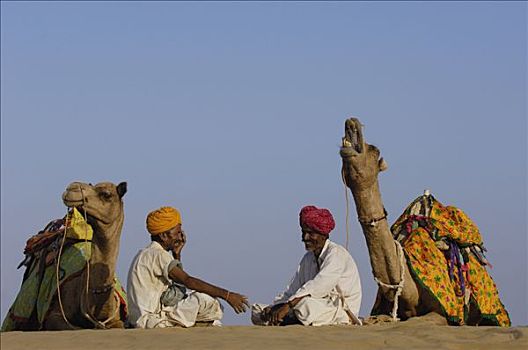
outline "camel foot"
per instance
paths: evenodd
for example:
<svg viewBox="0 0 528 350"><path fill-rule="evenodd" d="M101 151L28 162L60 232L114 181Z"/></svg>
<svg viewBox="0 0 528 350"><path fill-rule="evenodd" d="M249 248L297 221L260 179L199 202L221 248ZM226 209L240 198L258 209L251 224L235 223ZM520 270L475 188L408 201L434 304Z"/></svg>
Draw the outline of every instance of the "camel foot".
<svg viewBox="0 0 528 350"><path fill-rule="evenodd" d="M441 326L445 326L449 325L445 317L435 312L431 312L422 316L413 317L407 320L406 322L414 322L423 324L424 323Z"/></svg>
<svg viewBox="0 0 528 350"><path fill-rule="evenodd" d="M125 326L122 320L113 320L107 324L107 328L125 328Z"/></svg>
<svg viewBox="0 0 528 350"><path fill-rule="evenodd" d="M379 315L371 316L367 317L362 320L364 326L365 325L372 325L386 323L398 322L400 320L394 320L391 316L381 314L383 315Z"/></svg>

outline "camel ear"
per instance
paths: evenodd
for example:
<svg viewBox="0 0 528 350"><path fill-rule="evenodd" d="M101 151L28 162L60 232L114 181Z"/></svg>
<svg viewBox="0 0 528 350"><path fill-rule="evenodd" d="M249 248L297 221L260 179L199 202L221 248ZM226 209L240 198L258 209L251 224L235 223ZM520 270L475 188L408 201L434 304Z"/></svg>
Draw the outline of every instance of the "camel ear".
<svg viewBox="0 0 528 350"><path fill-rule="evenodd" d="M379 171L382 172L388 169L388 165L386 161L385 161L383 157L379 159L378 163Z"/></svg>
<svg viewBox="0 0 528 350"><path fill-rule="evenodd" d="M127 182L121 182L117 187L117 192L120 198L122 198L125 194L127 191Z"/></svg>

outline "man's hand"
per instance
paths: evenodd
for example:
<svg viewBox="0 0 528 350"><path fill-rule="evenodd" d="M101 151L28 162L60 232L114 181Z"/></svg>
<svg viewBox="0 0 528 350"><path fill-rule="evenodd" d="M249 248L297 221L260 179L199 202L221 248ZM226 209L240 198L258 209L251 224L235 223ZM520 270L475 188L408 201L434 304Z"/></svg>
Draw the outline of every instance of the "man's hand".
<svg viewBox="0 0 528 350"><path fill-rule="evenodd" d="M288 304L282 303L274 305L265 307L261 314L261 320L265 322L269 322L271 325L272 315L273 315L277 313L280 308Z"/></svg>
<svg viewBox="0 0 528 350"><path fill-rule="evenodd" d="M173 257L176 259L180 260L181 252L186 242L186 236L184 232L182 230L182 236L181 234L182 239L180 240L176 240L172 248Z"/></svg>
<svg viewBox="0 0 528 350"><path fill-rule="evenodd" d="M240 313L247 311L246 310L249 306L248 299L246 296L236 293L228 292L225 299L238 315Z"/></svg>
<svg viewBox="0 0 528 350"><path fill-rule="evenodd" d="M277 311L280 307L284 305L283 303L265 307L262 312L261 315L261 320L265 322L270 322L272 313Z"/></svg>
<svg viewBox="0 0 528 350"><path fill-rule="evenodd" d="M263 309L263 310L260 317L263 322L269 322L270 320L272 308L272 306L268 306Z"/></svg>
<svg viewBox="0 0 528 350"><path fill-rule="evenodd" d="M286 316L290 310L290 306L286 303L284 304L280 304L275 306L271 308L268 318L268 321L269 319L271 325L276 325L276 326L280 325L280 324Z"/></svg>

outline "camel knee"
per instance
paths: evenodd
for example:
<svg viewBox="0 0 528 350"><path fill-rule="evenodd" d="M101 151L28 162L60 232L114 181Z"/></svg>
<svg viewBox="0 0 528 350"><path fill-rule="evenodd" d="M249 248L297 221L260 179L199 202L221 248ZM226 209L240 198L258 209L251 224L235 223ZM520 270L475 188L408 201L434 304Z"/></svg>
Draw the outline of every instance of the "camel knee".
<svg viewBox="0 0 528 350"><path fill-rule="evenodd" d="M72 325L65 321L64 317L59 313L49 313L46 317L43 323L43 329L46 330L65 330L80 329L80 328Z"/></svg>

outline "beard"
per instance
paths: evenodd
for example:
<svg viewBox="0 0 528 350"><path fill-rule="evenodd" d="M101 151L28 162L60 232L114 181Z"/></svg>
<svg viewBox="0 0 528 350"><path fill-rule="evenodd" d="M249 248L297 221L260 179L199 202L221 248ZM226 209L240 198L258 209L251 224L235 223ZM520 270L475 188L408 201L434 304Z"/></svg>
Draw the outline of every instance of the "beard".
<svg viewBox="0 0 528 350"><path fill-rule="evenodd" d="M306 251L313 251L315 248L315 242L309 241L303 241L305 248Z"/></svg>

